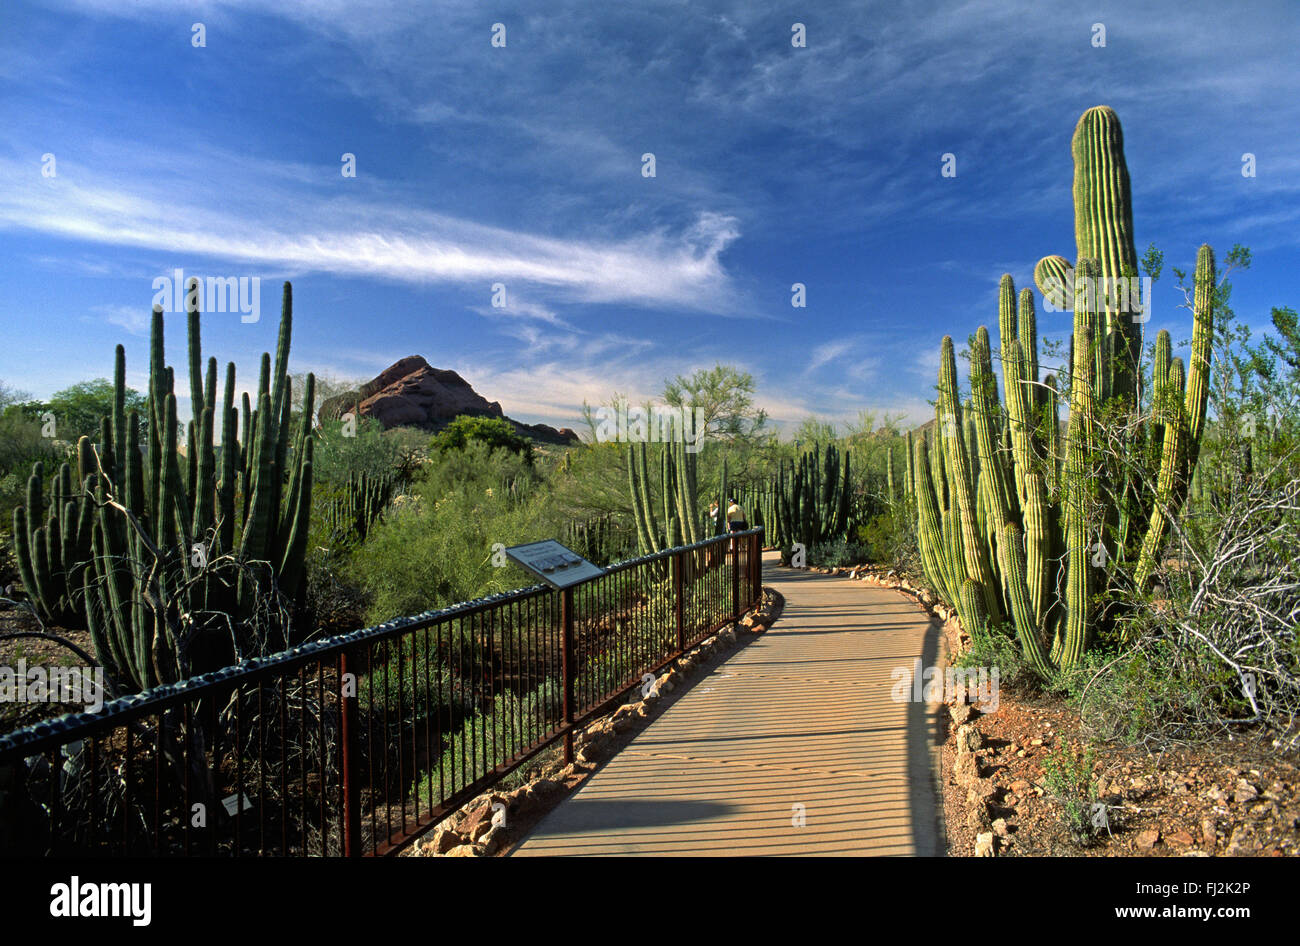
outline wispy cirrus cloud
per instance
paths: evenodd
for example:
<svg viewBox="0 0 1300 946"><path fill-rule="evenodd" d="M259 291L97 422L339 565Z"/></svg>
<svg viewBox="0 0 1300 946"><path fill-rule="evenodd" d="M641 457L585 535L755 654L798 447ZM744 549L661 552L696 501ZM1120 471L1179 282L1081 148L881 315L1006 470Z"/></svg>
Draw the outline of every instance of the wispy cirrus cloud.
<svg viewBox="0 0 1300 946"><path fill-rule="evenodd" d="M0 159L0 226L113 246L187 254L302 271L391 279L412 283L490 284L496 282L546 288L571 301L666 306L722 313L735 312L738 295L719 257L740 236L734 218L705 211L677 234L661 228L617 239L561 238L484 225L391 200L382 202L322 197L305 188L259 186L261 213L236 214L203 202L175 181L170 189L139 180L109 182L101 173L63 163L56 178L46 179L34 173L31 165ZM274 227L268 222L288 218L299 224L291 230ZM177 158L172 166L194 168L195 160ZM203 181L202 170L193 171L192 181Z"/></svg>

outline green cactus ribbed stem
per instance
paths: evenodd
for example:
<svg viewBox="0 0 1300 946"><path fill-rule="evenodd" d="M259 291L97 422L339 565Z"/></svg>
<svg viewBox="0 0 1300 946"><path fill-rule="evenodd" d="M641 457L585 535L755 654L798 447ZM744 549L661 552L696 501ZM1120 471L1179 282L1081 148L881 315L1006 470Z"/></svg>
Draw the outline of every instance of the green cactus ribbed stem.
<svg viewBox="0 0 1300 946"><path fill-rule="evenodd" d="M279 562L278 579L283 589L292 589L297 587L303 577L306 547L310 524L312 484L312 462L314 443L312 439L306 438L303 444L302 462L295 472L295 490L290 493L290 500L293 505L292 511L286 510L287 529L284 550Z"/></svg>
<svg viewBox="0 0 1300 946"><path fill-rule="evenodd" d="M1041 258L1034 269L1034 280L1037 287L1044 296L1050 311L1067 311L1072 307L1074 290L1073 267L1070 261L1060 255L1052 255Z"/></svg>
<svg viewBox="0 0 1300 946"><path fill-rule="evenodd" d="M238 414L234 406L235 366L232 362L227 364L223 402L221 410L222 421L220 478L217 489L216 514L219 521L219 533L220 549L233 548L235 531L235 503L239 448L237 437Z"/></svg>
<svg viewBox="0 0 1300 946"><path fill-rule="evenodd" d="M112 455L103 457L106 474L111 476L116 469L118 463L125 463L128 448L127 431L127 421L125 405L126 386L125 375L125 347L119 343L115 348L114 396L111 420L112 446ZM132 441L129 445L131 449L138 453L138 441ZM115 482L113 486L120 490L126 484ZM106 438L104 446L109 446Z"/></svg>
<svg viewBox="0 0 1300 946"><path fill-rule="evenodd" d="M986 638L989 624L989 616L985 608L986 598L983 588L979 582L968 578L962 584L958 609L966 629L973 641L980 641Z"/></svg>
<svg viewBox="0 0 1300 946"><path fill-rule="evenodd" d="M663 447L659 452L660 461L661 493L664 520L668 527L665 542L665 547L670 548L677 544L672 541L673 529L672 525L676 517L675 499L676 485L673 465L670 450Z"/></svg>
<svg viewBox="0 0 1300 946"><path fill-rule="evenodd" d="M1023 534L1015 523L1007 523L1002 537L1004 581L1022 651L1033 669L1044 678L1050 677L1052 669L1049 650L1041 636L1041 621L1034 618L1035 606L1032 601L1032 592L1026 578L1026 550Z"/></svg>
<svg viewBox="0 0 1300 946"><path fill-rule="evenodd" d="M891 446L886 448L886 482L888 499L891 505L897 502L897 498L895 484L894 463L893 448Z"/></svg>
<svg viewBox="0 0 1300 946"><path fill-rule="evenodd" d="M1177 514L1174 505L1178 481L1186 467L1189 438L1187 413L1183 405L1174 402L1168 410L1163 432L1161 464L1159 470L1155 501L1134 574L1135 587L1145 590L1158 562L1158 557L1167 535L1172 516ZM1173 360L1168 370L1166 384L1168 391L1180 391L1184 382L1183 361L1179 358Z"/></svg>
<svg viewBox="0 0 1300 946"><path fill-rule="evenodd" d="M912 431L908 430L905 435L905 466L904 499L906 506L910 510L913 504L914 474L914 440Z"/></svg>
<svg viewBox="0 0 1300 946"><path fill-rule="evenodd" d="M215 459L212 447L214 435L214 418L213 407L205 405L201 420L200 444L196 467L196 482L192 489L194 500L192 519L193 540L203 542L205 533L214 525L216 510Z"/></svg>
<svg viewBox="0 0 1300 946"><path fill-rule="evenodd" d="M149 492L148 520L151 525L159 521L159 513L157 501L160 486L155 473L163 468L163 458L162 449L165 419L165 398L169 388L165 387L167 377L163 334L164 324L162 306L153 306L150 348L150 380L147 407L149 411L149 456L144 468L149 477L146 486Z"/></svg>
<svg viewBox="0 0 1300 946"><path fill-rule="evenodd" d="M1044 378L1044 389L1045 400L1040 428L1043 436L1043 450L1045 458L1044 478L1048 488L1049 499L1054 502L1058 498L1061 476L1062 449L1060 419L1060 392L1056 375L1049 372Z"/></svg>
<svg viewBox="0 0 1300 946"><path fill-rule="evenodd" d="M1018 329L1017 298L1013 280L1009 274L1002 274L999 285L999 315L998 326L1000 343L1004 347L1010 339L1018 338Z"/></svg>
<svg viewBox="0 0 1300 946"><path fill-rule="evenodd" d="M1039 369L1035 304L1032 290L1025 288L1020 291L1018 299L1017 337L1025 362L1025 379L1029 386L1029 405L1032 415L1036 417L1045 399L1044 393L1038 385L1039 379ZM1010 338L1001 338L1000 342L1005 350Z"/></svg>
<svg viewBox="0 0 1300 946"><path fill-rule="evenodd" d="M1189 440L1187 452L1188 470L1196 468L1207 412L1209 379L1213 338L1216 267L1213 251L1209 245L1199 247L1194 282L1194 322L1191 352L1187 367L1187 384L1185 402Z"/></svg>
<svg viewBox="0 0 1300 946"><path fill-rule="evenodd" d="M650 490L646 444L628 444L629 489L632 495L633 510L642 554L656 553L662 550L658 540L659 531L654 515L654 510Z"/></svg>
<svg viewBox="0 0 1300 946"><path fill-rule="evenodd" d="M259 394L258 423L254 447L252 493L248 520L242 537L241 554L246 561L262 561L267 559L270 539L270 524L271 496L273 492L274 458L278 439L275 427L279 414L273 410L270 393L263 392Z"/></svg>
<svg viewBox="0 0 1300 946"><path fill-rule="evenodd" d="M978 532L975 485L962 431L963 425L957 392L955 356L951 336L944 336L941 351L939 381L939 397L947 429L942 431L948 477L953 488L956 517L955 529L959 531L964 569L964 578L975 581L981 589L987 616L994 624L1002 622L996 585L986 545Z"/></svg>
<svg viewBox="0 0 1300 946"><path fill-rule="evenodd" d="M1134 242L1129 175L1123 151L1123 133L1116 113L1106 105L1087 109L1077 124L1072 143L1075 172L1073 187L1077 257L1099 261L1094 277L1106 280L1108 286L1118 279L1138 277L1137 259ZM1120 311L1115 301L1108 298L1104 305L1104 332L1098 336L1111 347L1112 365L1102 376L1109 376L1107 395L1120 398L1127 412L1135 407L1137 367L1141 355L1138 329L1130 314Z"/></svg>
<svg viewBox="0 0 1300 946"><path fill-rule="evenodd" d="M26 506L18 504L13 511L13 529L12 534L16 561L23 586L32 597L36 582L33 566L34 560Z"/></svg>
<svg viewBox="0 0 1300 946"><path fill-rule="evenodd" d="M200 306L197 292L186 291L187 340L187 355L190 380L190 389L193 423L196 428L201 425L203 410L205 406L201 354L200 319ZM194 288L201 293L201 285L197 279L192 278L187 281L187 289Z"/></svg>
<svg viewBox="0 0 1300 946"><path fill-rule="evenodd" d="M1035 629L1041 628L1046 620L1049 600L1052 547L1048 501L1041 456L1035 446L1036 427L1031 405L1031 392L1035 389L1026 376L1026 361L1019 340L1013 340L1003 348L1004 387L1006 391L1011 428L1014 473L1023 517L1023 534L1026 583Z"/></svg>
<svg viewBox="0 0 1300 946"><path fill-rule="evenodd" d="M930 458L932 485L940 513L946 512L950 505L950 499L947 489L947 478L944 466L944 451L942 439L943 423L942 408L936 403L936 417L935 424L930 435Z"/></svg>
<svg viewBox="0 0 1300 946"><path fill-rule="evenodd" d="M1170 333L1162 328L1157 334L1154 349L1152 376L1152 419L1159 424L1165 423L1169 413L1167 382L1172 356L1172 347Z"/></svg>
<svg viewBox="0 0 1300 946"><path fill-rule="evenodd" d="M1092 594L1091 563L1093 541L1105 543L1105 536L1093 534L1089 513L1094 508L1095 419L1094 380L1096 365L1093 348L1096 341L1097 317L1083 288L1100 270L1092 259L1080 259L1077 269L1080 279L1074 307L1074 361L1072 369L1069 428L1067 433L1064 499L1067 582L1066 620L1059 661L1063 668L1070 668L1080 659L1087 644L1091 626Z"/></svg>
<svg viewBox="0 0 1300 946"><path fill-rule="evenodd" d="M928 445L925 438L918 438L913 447L914 455L913 468L915 472L913 491L916 501L916 510L918 545L924 569L933 588L952 607L955 603L947 569L940 516L929 471L928 454Z"/></svg>

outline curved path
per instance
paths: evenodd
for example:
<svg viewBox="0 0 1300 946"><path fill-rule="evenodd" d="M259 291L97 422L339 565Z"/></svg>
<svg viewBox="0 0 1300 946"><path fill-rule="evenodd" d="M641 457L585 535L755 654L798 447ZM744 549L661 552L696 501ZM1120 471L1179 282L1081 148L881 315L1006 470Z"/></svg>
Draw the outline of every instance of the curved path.
<svg viewBox="0 0 1300 946"><path fill-rule="evenodd" d="M540 820L511 855L931 855L943 853L929 751L935 706L892 700L895 667L912 671L916 657L933 666L938 648L938 625L908 596L861 582L778 567L774 552L764 557L764 582L785 595L785 611L768 631L698 675L620 752L604 764L571 796Z"/></svg>

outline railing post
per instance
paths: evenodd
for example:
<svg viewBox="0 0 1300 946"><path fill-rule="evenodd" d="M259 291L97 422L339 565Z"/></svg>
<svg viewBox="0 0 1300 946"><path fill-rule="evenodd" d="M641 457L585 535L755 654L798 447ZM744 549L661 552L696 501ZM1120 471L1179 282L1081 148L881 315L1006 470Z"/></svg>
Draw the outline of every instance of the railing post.
<svg viewBox="0 0 1300 946"><path fill-rule="evenodd" d="M565 762L570 763L574 762L573 737L575 669L573 665L573 631L574 625L573 602L573 590L571 586L561 591L560 608L560 619L562 631L562 651L563 711L566 728L565 737Z"/></svg>
<svg viewBox="0 0 1300 946"><path fill-rule="evenodd" d="M344 856L348 858L361 856L361 827L359 787L359 776L356 770L359 756L357 743L358 709L358 674L350 670L349 650L340 655L340 688L342 736L342 748L341 771L344 813Z"/></svg>
<svg viewBox="0 0 1300 946"><path fill-rule="evenodd" d="M673 553L672 564L674 596L674 618L677 628L677 648L679 652L685 650L684 575L684 553L680 552Z"/></svg>
<svg viewBox="0 0 1300 946"><path fill-rule="evenodd" d="M761 574L763 537L762 533L757 533L752 537L751 552L752 603L756 604L761 599L762 589L762 572Z"/></svg>
<svg viewBox="0 0 1300 946"><path fill-rule="evenodd" d="M731 575L732 593L732 621L739 621L742 613L740 603L740 574L739 549L740 539L733 536L730 540L730 551L732 563Z"/></svg>

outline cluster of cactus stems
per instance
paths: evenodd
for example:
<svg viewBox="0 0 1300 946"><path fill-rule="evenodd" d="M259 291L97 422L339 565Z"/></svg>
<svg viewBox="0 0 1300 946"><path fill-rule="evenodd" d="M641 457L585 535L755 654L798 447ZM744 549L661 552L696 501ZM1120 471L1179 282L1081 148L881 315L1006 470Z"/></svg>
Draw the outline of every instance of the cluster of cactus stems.
<svg viewBox="0 0 1300 946"><path fill-rule="evenodd" d="M218 398L216 358L209 358L204 375L196 285L187 286L188 356L193 417L182 431L178 422L173 369L165 364L162 310L153 308L149 385L144 414L125 410L125 351L117 345L112 416L103 419L99 444L83 436L78 444L78 489L73 497L69 472L60 471L61 516L30 533L29 526L42 509L37 469L26 507L14 512L21 577L45 613L72 619L79 610L89 628L98 659L119 685L144 689L218 667L235 659L243 635L287 635L287 627L269 627L264 605L274 591L292 598L301 584L311 502L313 375L307 376L300 421L292 424L288 357L292 319L291 286L285 283L276 360L263 353L255 410L244 393L241 414L235 403L235 365L227 364L222 397ZM257 609L257 630L247 628Z"/></svg>
<svg viewBox="0 0 1300 946"><path fill-rule="evenodd" d="M653 482L649 471L648 448L646 443L628 444L628 467L629 489L639 545L643 554L652 554L683 544L695 543L705 537L705 528L698 504L697 454L685 449L685 443L671 442L663 445L659 452L659 496L662 502L662 528L654 497ZM724 471L723 491L726 488Z"/></svg>
<svg viewBox="0 0 1300 946"><path fill-rule="evenodd" d="M628 531L623 522L612 514L607 513L585 520L571 520L566 524L565 545L588 560L602 567L635 556L637 547L634 540L630 540Z"/></svg>
<svg viewBox="0 0 1300 946"><path fill-rule="evenodd" d="M324 511L327 526L334 538L354 538L358 541L364 541L373 525L381 519L384 511L392 500L400 485L398 476L394 473L372 475L364 472L351 472L340 496L329 501Z"/></svg>
<svg viewBox="0 0 1300 946"><path fill-rule="evenodd" d="M916 508L918 543L927 580L958 613L973 638L1011 626L1031 667L1044 676L1076 664L1107 618L1099 602L1114 583L1131 580L1130 590L1145 591L1190 483L1206 415L1215 274L1213 250L1202 245L1197 259L1190 368L1172 356L1168 332L1157 334L1148 414L1141 415L1141 338L1132 318L1092 289L1101 281L1135 274L1128 181L1117 117L1104 106L1085 112L1074 135L1077 258L1068 382L1061 387L1049 372L1040 382L1033 291L1017 294L1010 275L1001 277L999 306L1003 404L999 398L988 331L981 325L971 344L970 401L960 403L952 337L942 339L934 440L915 438L909 481ZM1113 454L1143 446L1159 471L1154 485ZM1048 257L1036 267L1040 290L1056 292L1061 257ZM1111 416L1129 420L1107 450L1101 425ZM1068 391L1069 421L1061 442L1058 400Z"/></svg>
<svg viewBox="0 0 1300 946"><path fill-rule="evenodd" d="M85 500L79 487L90 473L88 459L83 449L79 451L76 484L69 463L61 464L48 505L43 494L44 465L37 462L28 481L24 503L13 511L13 541L20 577L33 607L44 622L75 628L82 626L84 614L79 604L82 576L90 555L94 509L93 504Z"/></svg>
<svg viewBox="0 0 1300 946"><path fill-rule="evenodd" d="M788 465L783 460L777 472L770 522L766 523L772 532L768 541L783 550L783 556L787 558L794 543L801 543L807 548L846 534L853 498L851 483L849 454L830 444L823 450L818 444L813 450L804 452Z"/></svg>

